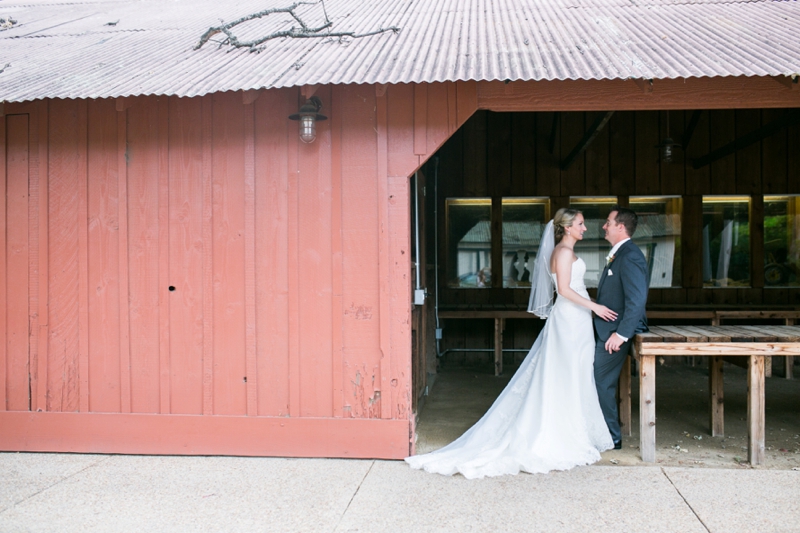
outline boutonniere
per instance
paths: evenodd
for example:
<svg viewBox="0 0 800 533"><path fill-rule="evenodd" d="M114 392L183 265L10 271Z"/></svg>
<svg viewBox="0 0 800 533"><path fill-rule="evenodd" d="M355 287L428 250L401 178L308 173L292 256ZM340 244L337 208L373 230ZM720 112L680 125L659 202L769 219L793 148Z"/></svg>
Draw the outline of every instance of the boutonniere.
<svg viewBox="0 0 800 533"><path fill-rule="evenodd" d="M606 266L608 267L612 264L614 259L615 259L615 255L607 255L606 258Z"/></svg>

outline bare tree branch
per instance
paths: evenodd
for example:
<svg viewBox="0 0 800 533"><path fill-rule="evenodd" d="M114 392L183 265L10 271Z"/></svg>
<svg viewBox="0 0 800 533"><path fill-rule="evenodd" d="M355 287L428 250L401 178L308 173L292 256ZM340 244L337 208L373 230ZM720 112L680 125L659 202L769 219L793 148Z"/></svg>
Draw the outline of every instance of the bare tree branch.
<svg viewBox="0 0 800 533"><path fill-rule="evenodd" d="M0 17L0 32L11 28L15 26L18 21L10 17Z"/></svg>
<svg viewBox="0 0 800 533"><path fill-rule="evenodd" d="M258 52L260 44L272 39L287 37L292 38L312 38L337 37L341 40L346 37L357 38L365 37L391 31L398 34L400 28L393 26L359 34L355 32L320 32L333 26L333 22L329 20L324 5L324 0L319 0L312 2L297 2L287 7L270 9L242 17L232 22L209 28L201 37L194 50L198 50L215 35L222 33L227 37L219 46L227 44L236 48L249 48L251 52ZM250 41L240 41L230 29L242 23L259 18L265 17L275 13L286 13L293 17L300 25L300 29L293 27L288 30L279 31ZM294 12L297 7L303 5L316 5L321 3L325 17L325 23L315 28L310 28L302 18Z"/></svg>

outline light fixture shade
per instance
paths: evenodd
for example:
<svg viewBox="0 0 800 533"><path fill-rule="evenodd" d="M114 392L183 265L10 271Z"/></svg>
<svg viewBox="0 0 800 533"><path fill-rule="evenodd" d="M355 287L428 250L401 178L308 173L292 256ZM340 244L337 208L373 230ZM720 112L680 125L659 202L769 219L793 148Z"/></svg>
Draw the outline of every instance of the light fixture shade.
<svg viewBox="0 0 800 533"><path fill-rule="evenodd" d="M673 140L668 137L663 142L661 146L661 158L664 163L669 163L673 162L673 150L675 145Z"/></svg>
<svg viewBox="0 0 800 533"><path fill-rule="evenodd" d="M666 137L661 143L655 146L659 151L659 158L662 163L673 163L675 154L675 149L682 148L681 144L676 143L671 137Z"/></svg>
<svg viewBox="0 0 800 533"><path fill-rule="evenodd" d="M290 120L300 121L300 137L303 143L312 143L316 137L316 121L326 120L327 117L318 113L322 106L321 100L316 96L312 96L301 107L298 113L289 116Z"/></svg>

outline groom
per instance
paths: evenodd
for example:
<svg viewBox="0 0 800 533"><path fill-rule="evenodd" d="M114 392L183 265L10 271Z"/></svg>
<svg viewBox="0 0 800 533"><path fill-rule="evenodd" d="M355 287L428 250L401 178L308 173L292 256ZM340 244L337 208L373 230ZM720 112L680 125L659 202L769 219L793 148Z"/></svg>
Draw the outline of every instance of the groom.
<svg viewBox="0 0 800 533"><path fill-rule="evenodd" d="M633 336L637 333L648 331L645 312L648 288L648 267L642 252L631 240L638 223L638 217L632 210L614 205L603 227L605 237L612 246L598 284L597 302L618 313L616 320L608 322L596 316L594 320L596 346L594 366L595 378L599 401L616 449L621 449L621 435L616 398L617 385L623 363L628 354Z"/></svg>

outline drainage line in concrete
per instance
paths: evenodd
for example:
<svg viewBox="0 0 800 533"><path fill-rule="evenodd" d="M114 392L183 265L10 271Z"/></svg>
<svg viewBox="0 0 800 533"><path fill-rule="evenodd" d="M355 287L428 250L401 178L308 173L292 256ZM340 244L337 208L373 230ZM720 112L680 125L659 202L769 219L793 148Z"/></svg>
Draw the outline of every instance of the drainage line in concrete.
<svg viewBox="0 0 800 533"><path fill-rule="evenodd" d="M675 485L664 469L663 466L661 469L662 473L670 483L689 508L699 521L709 533L711 533L711 531L702 519L686 499L681 492Z"/></svg>
<svg viewBox="0 0 800 533"><path fill-rule="evenodd" d="M335 532L341 523L341 522L349 508L352 502L358 493L362 484L371 471L371 470L375 463L374 459L371 463L369 468L360 482L353 494L335 527L330 531Z"/></svg>
<svg viewBox="0 0 800 533"><path fill-rule="evenodd" d="M10 509L33 498L59 484L79 474L104 462L109 460L111 456L109 455L71 474L59 479L47 486L42 488L36 492L27 496L20 500L11 504L7 507L0 510L1 515Z"/></svg>

